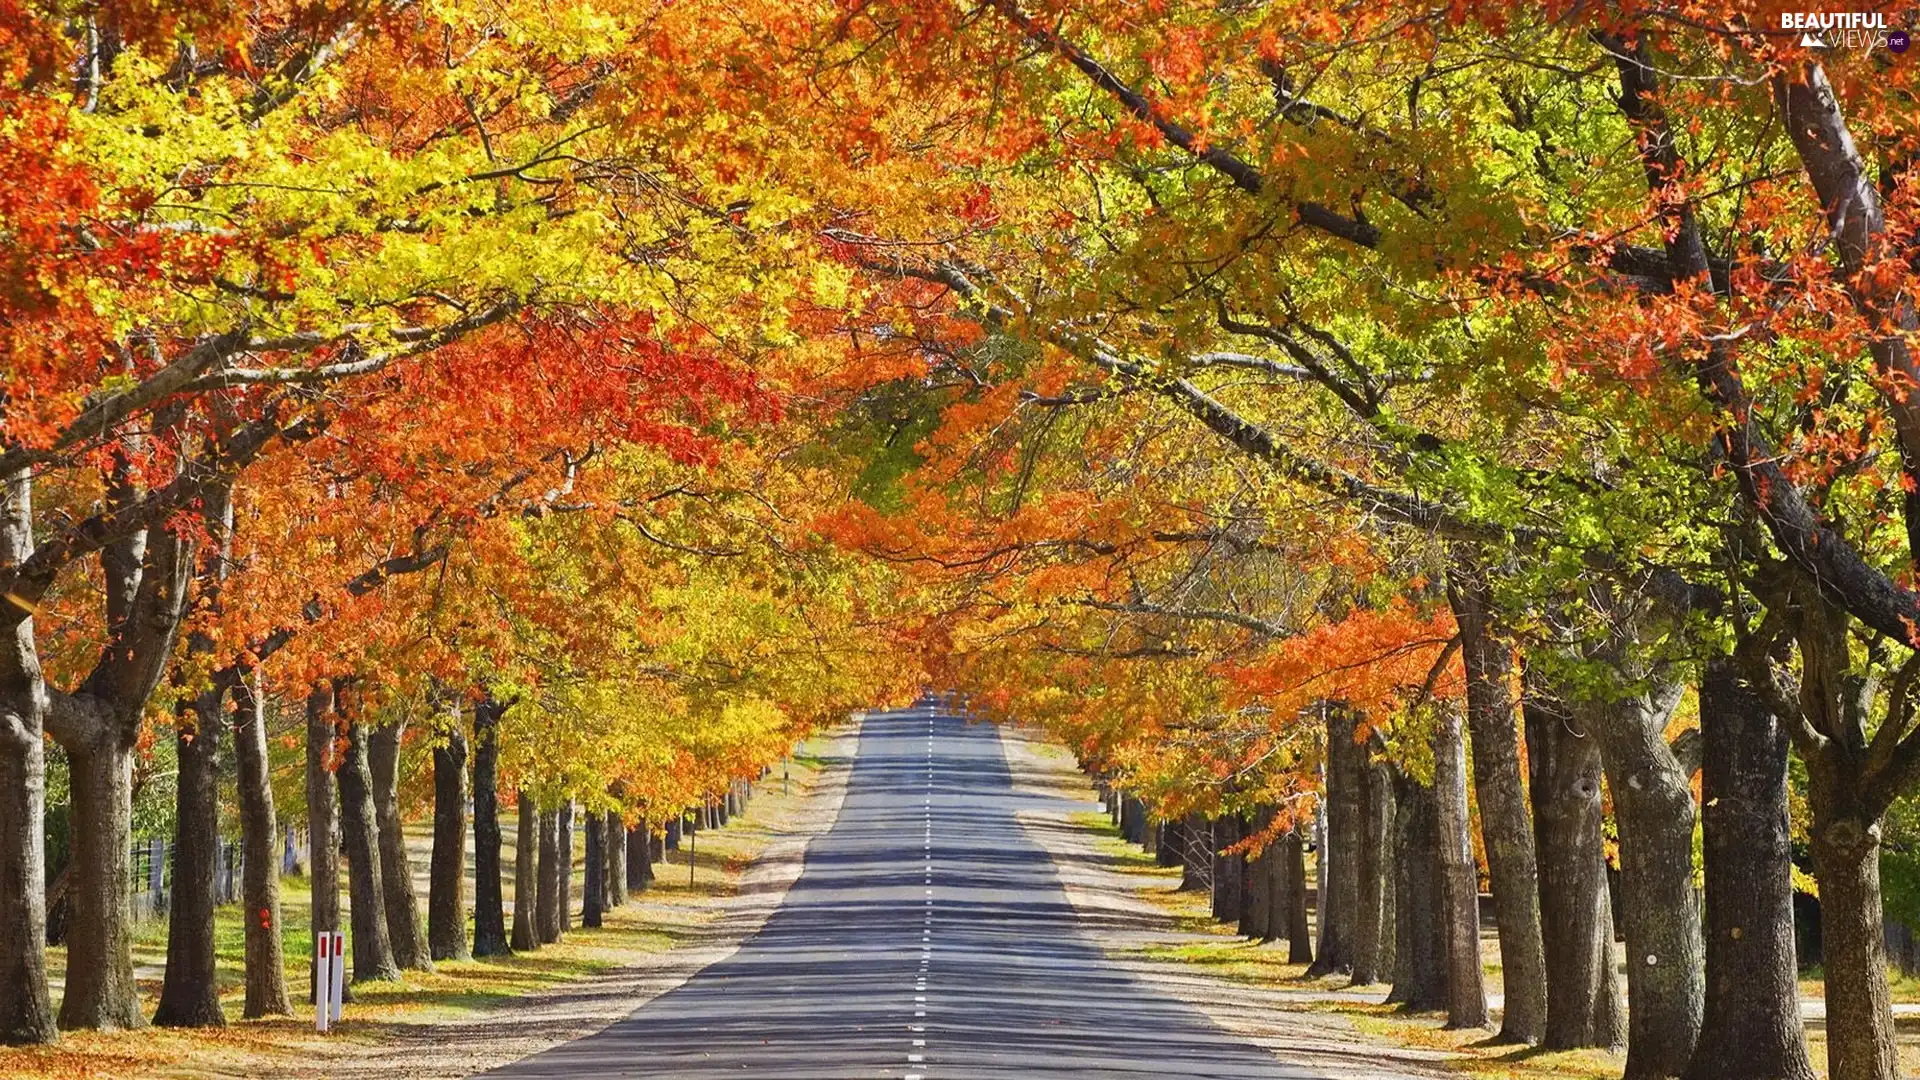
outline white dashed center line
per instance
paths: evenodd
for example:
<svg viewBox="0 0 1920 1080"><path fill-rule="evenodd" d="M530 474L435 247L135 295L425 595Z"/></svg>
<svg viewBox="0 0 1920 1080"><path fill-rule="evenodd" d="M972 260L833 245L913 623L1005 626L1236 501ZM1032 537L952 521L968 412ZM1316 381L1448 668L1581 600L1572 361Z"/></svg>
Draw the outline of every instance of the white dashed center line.
<svg viewBox="0 0 1920 1080"><path fill-rule="evenodd" d="M914 986L914 1022L908 1025L911 1047L906 1056L908 1066L922 1066L925 1060L926 994L932 949L931 942L934 861L932 850L933 829L932 797L935 774L935 720L929 715L926 757L927 767L923 805L924 821L923 845L925 894L921 951ZM908 1071L903 1074L903 1080L925 1080L924 1072Z"/></svg>

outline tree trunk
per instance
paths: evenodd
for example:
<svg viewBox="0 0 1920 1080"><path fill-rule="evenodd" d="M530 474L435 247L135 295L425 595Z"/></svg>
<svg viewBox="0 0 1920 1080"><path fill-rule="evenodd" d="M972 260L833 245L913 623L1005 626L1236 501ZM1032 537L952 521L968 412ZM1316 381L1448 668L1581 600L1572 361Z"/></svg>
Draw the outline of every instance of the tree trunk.
<svg viewBox="0 0 1920 1080"><path fill-rule="evenodd" d="M609 811L605 813L604 830L606 859L603 874L604 889L603 904L608 911L625 905L627 901L626 860L628 841L622 814L618 811Z"/></svg>
<svg viewBox="0 0 1920 1080"><path fill-rule="evenodd" d="M219 850L218 811L219 752L223 688L215 688L182 702L176 716L176 819L173 839L172 884L168 917L167 958L161 993L153 1023L173 1027L219 1027L226 1023L219 1001L215 967L215 877Z"/></svg>
<svg viewBox="0 0 1920 1080"><path fill-rule="evenodd" d="M1546 965L1541 923L1535 833L1529 818L1519 750L1518 721L1510 689L1513 658L1510 647L1495 630L1491 590L1477 552L1455 544L1448 579L1450 601L1460 631L1466 682L1466 721L1472 744L1473 779L1498 931L1504 991L1504 1012L1496 1042L1532 1044L1543 1039L1546 1022Z"/></svg>
<svg viewBox="0 0 1920 1080"><path fill-rule="evenodd" d="M559 892L557 901L560 931L564 933L573 928L572 902L575 841L574 832L574 805L570 797L561 803L557 811Z"/></svg>
<svg viewBox="0 0 1920 1080"><path fill-rule="evenodd" d="M1433 736L1436 848L1439 854L1440 922L1445 943L1448 1028L1485 1027L1489 1020L1480 953L1478 875L1471 844L1463 720L1457 710L1442 704L1436 711Z"/></svg>
<svg viewBox="0 0 1920 1080"><path fill-rule="evenodd" d="M266 730L265 699L254 672L248 672L236 688L233 724L236 766L236 789L243 855L244 985L243 1019L290 1015L292 1010L285 975L278 847L281 835L274 802Z"/></svg>
<svg viewBox="0 0 1920 1080"><path fill-rule="evenodd" d="M475 905L472 955L480 957L511 954L505 926L502 868L500 854L502 842L498 800L498 723L504 708L489 696L479 701L474 708L473 826L475 849Z"/></svg>
<svg viewBox="0 0 1920 1080"><path fill-rule="evenodd" d="M1210 889L1211 871L1211 827L1206 818L1196 813L1187 815L1181 831L1183 841L1180 852L1183 873L1179 891L1194 891Z"/></svg>
<svg viewBox="0 0 1920 1080"><path fill-rule="evenodd" d="M1895 1080L1899 1075L1882 919L1882 900L1879 867L1881 829L1879 821L1842 815L1840 799L1814 799L1813 847L1821 908L1823 957L1827 1005L1828 1071L1829 1080Z"/></svg>
<svg viewBox="0 0 1920 1080"><path fill-rule="evenodd" d="M466 741L455 712L453 728L447 733L445 744L433 750L434 780L434 833L429 872L428 933L429 954L432 960L462 960L470 958L466 928Z"/></svg>
<svg viewBox="0 0 1920 1080"><path fill-rule="evenodd" d="M1819 890L1820 931L1827 1009L1829 1080L1892 1080L1900 1074L1888 976L1880 874L1882 818L1894 793L1886 790L1886 774L1902 771L1884 763L1872 770L1868 764L1882 758L1882 730L1869 740L1866 729L1877 691L1858 662L1849 618L1803 579L1795 589L1796 634L1801 663L1798 699L1801 722L1820 734L1818 739L1803 739L1799 748L1808 776L1809 838ZM1915 736L1909 733L1893 754L1907 753Z"/></svg>
<svg viewBox="0 0 1920 1080"><path fill-rule="evenodd" d="M604 818L600 813L586 814L585 827L582 927L599 928L602 924L604 893L605 840Z"/></svg>
<svg viewBox="0 0 1920 1080"><path fill-rule="evenodd" d="M1690 1080L1814 1080L1800 1017L1792 914L1791 845L1787 782L1788 734L1759 695L1737 678L1731 659L1708 659L1700 688L1703 762L1702 792L1706 911L1706 993L1702 1027L1686 1077Z"/></svg>
<svg viewBox="0 0 1920 1080"><path fill-rule="evenodd" d="M1327 743L1326 792L1327 837L1319 855L1327 878L1319 897L1320 953L1307 972L1313 976L1353 971L1356 926L1360 913L1360 876L1365 827L1365 749L1355 742L1356 724L1354 715L1342 704L1323 703Z"/></svg>
<svg viewBox="0 0 1920 1080"><path fill-rule="evenodd" d="M627 832L627 888L630 894L638 894L648 887L652 879L652 846L651 827L643 817Z"/></svg>
<svg viewBox="0 0 1920 1080"><path fill-rule="evenodd" d="M335 773L339 792L343 845L348 865L353 968L353 982L398 979L399 975L383 904L384 894L377 822L373 797L367 733L358 720L347 722L345 754Z"/></svg>
<svg viewBox="0 0 1920 1080"><path fill-rule="evenodd" d="M1439 885L1437 803L1434 790L1403 774L1396 776L1395 866L1397 886L1395 932L1397 937L1395 981L1388 999L1409 1011L1431 1011L1445 1008L1448 1002L1443 929L1436 918L1444 906Z"/></svg>
<svg viewBox="0 0 1920 1080"><path fill-rule="evenodd" d="M1597 738L1618 829L1621 873L1620 916L1626 942L1629 1005L1626 1080L1650 1080L1679 1075L1687 1067L1698 1035L1704 998L1704 945L1692 875L1694 816L1690 779L1665 741L1664 730L1679 696L1678 686L1663 681L1648 695L1575 707L1585 729Z"/></svg>
<svg viewBox="0 0 1920 1080"><path fill-rule="evenodd" d="M1160 823L1155 843L1156 865L1165 868L1169 868L1182 865L1182 854L1185 848L1184 823L1180 820L1173 820Z"/></svg>
<svg viewBox="0 0 1920 1080"><path fill-rule="evenodd" d="M1538 836L1539 889L1547 967L1547 1020L1541 1044L1552 1051L1595 1046L1615 1050L1625 1045L1625 1017L1621 1008L1618 976L1613 960L1613 921L1602 837L1603 812L1600 756L1597 741L1575 728L1572 713L1529 685L1524 705L1528 758L1532 773L1531 790Z"/></svg>
<svg viewBox="0 0 1920 1080"><path fill-rule="evenodd" d="M539 814L538 887L536 906L536 929L539 941L544 944L560 941L563 930L561 911L563 903L562 885L563 881L559 809L542 809Z"/></svg>
<svg viewBox="0 0 1920 1080"><path fill-rule="evenodd" d="M1308 885L1304 861L1305 845L1297 825L1282 841L1283 878L1286 884L1285 926L1289 939L1289 963L1312 964L1313 951L1307 899Z"/></svg>
<svg viewBox="0 0 1920 1080"><path fill-rule="evenodd" d="M1317 802L1312 827L1312 846L1316 854L1314 880L1314 918L1316 951L1324 951L1327 920L1326 913L1330 892L1328 881L1330 859L1327 854L1329 830L1327 816L1327 771L1324 764L1318 771L1323 797ZM1308 974L1312 974L1313 966L1311 961Z"/></svg>
<svg viewBox="0 0 1920 1080"><path fill-rule="evenodd" d="M380 860L383 906L395 963L403 969L431 971L433 967L417 905L411 864L397 801L400 740L405 730L403 721L376 727L368 734L368 754Z"/></svg>
<svg viewBox="0 0 1920 1080"><path fill-rule="evenodd" d="M57 1037L46 977L45 758L43 727L47 696L34 643L32 622L13 613L5 622L9 638L0 652L0 1044L19 1045L52 1043ZM0 515L0 563L16 565L32 551L29 474L24 470L7 478L5 513Z"/></svg>
<svg viewBox="0 0 1920 1080"><path fill-rule="evenodd" d="M667 819L664 824L663 847L665 851L675 851L679 848L682 828L679 816L675 815Z"/></svg>
<svg viewBox="0 0 1920 1080"><path fill-rule="evenodd" d="M22 1045L54 1042L57 1031L46 979L46 888L44 859L45 753L38 707L31 702L31 692L21 693L13 673L0 674L6 687L0 690L0 825L0 1044ZM18 640L7 651L18 651Z"/></svg>
<svg viewBox="0 0 1920 1080"><path fill-rule="evenodd" d="M66 746L71 768L72 919L68 933L67 979L58 1020L63 1029L136 1029L144 1025L132 963L132 916L129 893L131 829L131 746L121 742L113 732L90 746Z"/></svg>
<svg viewBox="0 0 1920 1080"><path fill-rule="evenodd" d="M666 864L666 837L662 834L654 834L643 819L640 824L641 830L647 834L646 855L641 861L642 888L650 886L656 879L659 869Z"/></svg>
<svg viewBox="0 0 1920 1080"><path fill-rule="evenodd" d="M537 895L538 891L537 856L542 829L542 815L538 812L532 794L522 789L518 794L515 883L515 907L511 946L515 952L538 949L540 941Z"/></svg>
<svg viewBox="0 0 1920 1080"><path fill-rule="evenodd" d="M318 934L342 929L339 904L339 818L334 783L336 728L333 691L329 683L315 682L306 702L307 728L305 782L308 815L311 913L311 922L316 942ZM314 964L310 961L309 1000L317 1000Z"/></svg>
<svg viewBox="0 0 1920 1080"><path fill-rule="evenodd" d="M1393 804L1390 769L1372 760L1371 746L1361 746L1363 793L1357 917L1354 923L1352 985L1369 985L1385 981L1392 969L1391 855Z"/></svg>
<svg viewBox="0 0 1920 1080"><path fill-rule="evenodd" d="M1214 827L1215 861L1213 871L1213 917L1223 922L1236 922L1241 914L1244 859L1240 854L1220 854L1223 850L1237 843L1241 838L1241 821L1236 815L1225 815L1215 820Z"/></svg>
<svg viewBox="0 0 1920 1080"><path fill-rule="evenodd" d="M45 756L44 725L49 699L38 657L31 616L11 605L0 604L0 627L5 629L4 648L0 648L0 1043L18 1045L52 1043L57 1037L46 977ZM5 477L4 503L0 505L0 565L17 566L33 553L31 493L32 472L25 467Z"/></svg>
<svg viewBox="0 0 1920 1080"><path fill-rule="evenodd" d="M1271 927L1273 905L1271 869L1273 845L1269 844L1258 856L1247 856L1243 862L1242 910L1239 929L1242 935L1256 942L1268 941L1273 936ZM1265 830L1272 820L1273 812L1272 808L1262 808L1255 816L1249 835Z"/></svg>
<svg viewBox="0 0 1920 1080"><path fill-rule="evenodd" d="M133 934L129 889L133 759L145 707L172 659L194 563L192 542L173 532L159 528L132 533L99 548L107 632L97 659L75 693L51 696L44 726L68 753L72 788L69 819L73 868L66 985L57 1023L66 1028L124 1029L144 1026L131 953ZM124 468L113 468L107 478L106 501L124 511L133 504L135 486Z"/></svg>

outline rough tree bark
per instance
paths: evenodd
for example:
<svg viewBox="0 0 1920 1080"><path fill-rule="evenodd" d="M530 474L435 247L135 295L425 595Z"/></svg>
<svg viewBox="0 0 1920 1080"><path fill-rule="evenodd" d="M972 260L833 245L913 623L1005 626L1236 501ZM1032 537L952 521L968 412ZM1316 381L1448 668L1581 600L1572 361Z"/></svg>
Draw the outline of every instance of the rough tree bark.
<svg viewBox="0 0 1920 1080"><path fill-rule="evenodd" d="M84 744L64 745L71 763L72 913L68 933L68 973L58 1024L65 1029L134 1029L143 1025L131 958L132 916L127 886L131 833L131 740L121 738L116 725L101 723L101 737Z"/></svg>
<svg viewBox="0 0 1920 1080"><path fill-rule="evenodd" d="M604 890L603 903L608 911L625 905L627 901L626 867L628 839L622 814L618 811L607 811L604 819L606 861L603 873Z"/></svg>
<svg viewBox="0 0 1920 1080"><path fill-rule="evenodd" d="M434 835L430 859L427 931L429 955L434 960L460 960L470 958L466 932L466 772L467 746L456 711L444 744L433 750L434 800Z"/></svg>
<svg viewBox="0 0 1920 1080"><path fill-rule="evenodd" d="M1532 797L1538 836L1539 888L1547 966L1547 1020L1541 1044L1553 1050L1599 1047L1616 1050L1625 1045L1625 1017L1619 1001L1619 979L1613 960L1613 918L1607 882L1602 833L1603 812L1600 756L1596 741L1577 728L1571 713L1537 686L1529 674L1524 709Z"/></svg>
<svg viewBox="0 0 1920 1080"><path fill-rule="evenodd" d="M172 888L168 917L167 960L154 1024L175 1027L210 1027L226 1025L220 1004L215 969L215 879L219 845L218 822L219 753L223 688L214 688L181 702L176 715L176 816L173 845Z"/></svg>
<svg viewBox="0 0 1920 1080"><path fill-rule="evenodd" d="M1308 909L1308 883L1304 862L1305 846L1298 824L1283 840L1281 855L1286 897L1285 906L1285 927L1289 940L1289 963L1311 964L1313 957L1312 937Z"/></svg>
<svg viewBox="0 0 1920 1080"><path fill-rule="evenodd" d="M561 864L560 819L559 809L542 809L538 815L538 862L535 928L539 941L544 944L560 941L563 930L561 910L563 905L562 882L564 876Z"/></svg>
<svg viewBox="0 0 1920 1080"><path fill-rule="evenodd" d="M655 877L655 864L664 858L665 840L654 836L649 822L643 817L635 825L629 836L628 865L628 886L630 893L637 893L649 888Z"/></svg>
<svg viewBox="0 0 1920 1080"><path fill-rule="evenodd" d="M1270 940L1272 936L1273 893L1271 871L1273 846L1269 844L1259 855L1246 857L1243 864L1244 879L1242 893L1242 907L1239 932L1255 942ZM1250 832L1255 834L1265 830L1272 820L1274 811L1270 808L1261 808L1255 815Z"/></svg>
<svg viewBox="0 0 1920 1080"><path fill-rule="evenodd" d="M1448 1000L1442 930L1435 918L1443 906L1438 883L1437 806L1433 789L1396 770L1395 866L1397 887L1395 931L1397 940L1395 978L1388 1000L1410 1011L1431 1011L1445 1008Z"/></svg>
<svg viewBox="0 0 1920 1080"><path fill-rule="evenodd" d="M1156 865L1165 868L1169 868L1182 865L1182 854L1186 845L1183 820L1171 820L1160 823L1155 845Z"/></svg>
<svg viewBox="0 0 1920 1080"><path fill-rule="evenodd" d="M538 891L537 854L541 829L541 815L530 792L521 789L518 793L514 917L511 942L511 948L516 951L538 949L540 942L537 895Z"/></svg>
<svg viewBox="0 0 1920 1080"><path fill-rule="evenodd" d="M1448 1028L1486 1027L1489 1019L1481 966L1477 870L1471 844L1463 719L1456 709L1443 705L1437 709L1431 741L1434 759L1435 838L1439 861L1440 922L1445 944Z"/></svg>
<svg viewBox="0 0 1920 1080"><path fill-rule="evenodd" d="M1497 1042L1533 1044L1543 1039L1546 1022L1546 963L1542 932L1534 829L1529 818L1519 750L1519 723L1509 684L1514 665L1511 648L1497 631L1490 585L1479 552L1454 544L1448 575L1448 596L1461 636L1466 685L1466 720L1472 747L1473 780L1496 918L1504 988L1504 1010Z"/></svg>
<svg viewBox="0 0 1920 1080"><path fill-rule="evenodd" d="M57 1023L63 1028L120 1029L144 1026L131 960L132 914L128 889L131 831L132 761L145 706L172 657L194 560L192 544L167 530L155 528L106 545L100 550L107 609L107 640L95 665L74 693L51 693L45 728L68 753L71 770L71 921L68 934L68 974ZM110 502L132 499L131 485L117 471L108 481Z"/></svg>
<svg viewBox="0 0 1920 1080"><path fill-rule="evenodd" d="M372 729L367 735L372 798L375 811L380 862L383 906L395 963L403 969L431 971L433 967L415 896L412 868L398 806L398 779L400 743L405 729L404 719Z"/></svg>
<svg viewBox="0 0 1920 1080"><path fill-rule="evenodd" d="M597 813L587 813L585 824L582 927L599 929L603 920L605 844L604 817Z"/></svg>
<svg viewBox="0 0 1920 1080"><path fill-rule="evenodd" d="M1363 791L1357 918L1354 923L1352 985L1369 985L1385 981L1392 971L1391 873L1393 800L1390 769L1373 760L1371 745L1361 747Z"/></svg>
<svg viewBox="0 0 1920 1080"><path fill-rule="evenodd" d="M176 810L172 859L173 879L168 916L167 961L154 1023L165 1026L188 1027L225 1026L216 983L215 940L216 875L220 844L218 816L221 730L226 724L221 710L236 673L230 669L216 672L207 687L195 693L182 692L175 706L176 748ZM230 489L222 488L222 496L210 500L202 517L222 556L213 562L224 567L232 523ZM224 573L216 568L195 575L201 601L217 610ZM203 633L193 633L185 649L203 662L214 652L214 639Z"/></svg>
<svg viewBox="0 0 1920 1080"><path fill-rule="evenodd" d="M325 681L314 683L306 702L307 732L305 770L305 789L308 813L311 923L314 934L341 930L339 902L339 815L335 797L334 770L338 764L335 754L336 733L335 698L332 686ZM309 962L309 1000L317 1000L314 964Z"/></svg>
<svg viewBox="0 0 1920 1080"><path fill-rule="evenodd" d="M1355 742L1356 721L1352 712L1339 703L1322 703L1327 742L1326 791L1326 841L1319 854L1327 878L1319 896L1319 953L1307 973L1316 976L1337 972L1352 972L1354 960L1354 934L1360 906L1361 851L1364 841L1364 787L1365 749Z"/></svg>
<svg viewBox="0 0 1920 1080"><path fill-rule="evenodd" d="M1212 899L1212 916L1223 922L1237 922L1241 908L1241 890L1244 882L1243 857L1237 854L1224 854L1225 850L1241 840L1241 823L1236 815L1224 815L1215 819L1213 825L1214 852L1212 874L1213 888Z"/></svg>
<svg viewBox="0 0 1920 1080"><path fill-rule="evenodd" d="M47 984L45 960L46 928L44 723L49 700L38 656L30 610L18 605L0 602L0 630L4 630L4 647L0 649L0 1042L13 1045L50 1043L57 1036ZM33 553L31 471L23 468L5 477L4 504L0 504L0 565L20 565Z"/></svg>
<svg viewBox="0 0 1920 1080"><path fill-rule="evenodd" d="M1881 738L1867 739L1866 730L1875 695L1873 684L1852 660L1848 618L1803 580L1797 592L1797 642L1801 658L1799 751L1807 769L1811 845L1819 891L1822 954L1827 1002L1828 1076L1833 1080L1892 1080L1899 1075L1883 923L1880 866L1883 814L1900 787L1872 781L1898 771L1886 763L1895 753ZM1908 726L1888 717L1881 728ZM1900 747L1910 751L1912 735Z"/></svg>
<svg viewBox="0 0 1920 1080"><path fill-rule="evenodd" d="M1210 889L1211 855L1209 848L1211 840L1210 824L1203 815L1193 813L1186 816L1182 829L1182 842L1179 855L1183 869L1180 891L1195 891Z"/></svg>
<svg viewBox="0 0 1920 1080"><path fill-rule="evenodd" d="M1626 1080L1649 1080L1680 1075L1690 1060L1698 1034L1704 998L1704 945L1692 874L1694 814L1690 777L1664 739L1664 730L1681 693L1678 684L1656 677L1651 692L1622 699L1575 704L1575 713L1584 730L1596 736L1618 829L1621 876L1620 919L1626 942L1629 1011Z"/></svg>
<svg viewBox="0 0 1920 1080"><path fill-rule="evenodd" d="M384 890L366 730L357 720L348 719L344 757L335 772L339 794L343 845L348 865L353 982L397 979L399 975L383 905Z"/></svg>
<svg viewBox="0 0 1920 1080"><path fill-rule="evenodd" d="M568 798L561 803L557 811L558 851L558 893L557 906L560 933L573 929L571 904L573 893L573 876L575 842L574 827L575 809L572 799Z"/></svg>
<svg viewBox="0 0 1920 1080"><path fill-rule="evenodd" d="M1706 662L1701 685L1703 839L1706 903L1706 994L1702 1028L1685 1080L1814 1080L1799 1009L1792 909L1791 844L1787 781L1789 739L1784 726L1754 689L1738 678L1732 659L1715 657Z"/></svg>
<svg viewBox="0 0 1920 1080"><path fill-rule="evenodd" d="M258 672L245 672L235 682L232 720L236 765L236 788L243 851L244 985L243 1019L288 1015L292 1012L286 980L281 918L280 875L276 849L280 831L273 797L266 731L265 695L258 683Z"/></svg>
<svg viewBox="0 0 1920 1080"><path fill-rule="evenodd" d="M474 706L473 805L475 856L475 906L472 956L507 955L511 950L505 926L498 795L498 724L505 707L486 695Z"/></svg>
<svg viewBox="0 0 1920 1080"><path fill-rule="evenodd" d="M1815 814L1812 845L1820 891L1823 965L1826 977L1829 1043L1828 1074L1831 1080L1893 1080L1899 1076L1885 950L1879 863L1880 821L1847 814L1847 799L1828 797L1834 808Z"/></svg>

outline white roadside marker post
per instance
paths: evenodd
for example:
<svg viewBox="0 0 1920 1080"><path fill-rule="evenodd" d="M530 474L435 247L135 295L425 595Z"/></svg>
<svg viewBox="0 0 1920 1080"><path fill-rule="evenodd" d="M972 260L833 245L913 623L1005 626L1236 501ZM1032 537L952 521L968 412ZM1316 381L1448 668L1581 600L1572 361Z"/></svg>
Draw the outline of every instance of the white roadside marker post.
<svg viewBox="0 0 1920 1080"><path fill-rule="evenodd" d="M330 935L332 939L332 951L331 994L330 1012L332 1021L337 1023L341 1019L344 996L344 984L346 936L342 931L333 931Z"/></svg>
<svg viewBox="0 0 1920 1080"><path fill-rule="evenodd" d="M315 1026L317 1032L324 1033L329 1031L332 1008L332 973L333 967L331 955L332 933L320 930L314 934L315 956L314 983Z"/></svg>

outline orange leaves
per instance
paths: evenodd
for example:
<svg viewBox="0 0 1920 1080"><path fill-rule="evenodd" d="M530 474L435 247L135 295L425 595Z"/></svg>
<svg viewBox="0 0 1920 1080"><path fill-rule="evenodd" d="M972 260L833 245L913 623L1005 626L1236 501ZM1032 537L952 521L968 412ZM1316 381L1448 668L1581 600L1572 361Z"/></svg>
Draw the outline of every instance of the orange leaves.
<svg viewBox="0 0 1920 1080"><path fill-rule="evenodd" d="M1346 617L1274 645L1256 660L1227 666L1226 675L1241 696L1262 700L1279 719L1289 719L1316 700L1339 700L1371 717L1382 718L1416 702L1424 695L1455 698L1464 692L1464 674L1456 654L1443 667L1435 668L1456 633L1451 614L1443 609L1424 617L1408 603L1397 600L1381 609L1360 608Z"/></svg>

